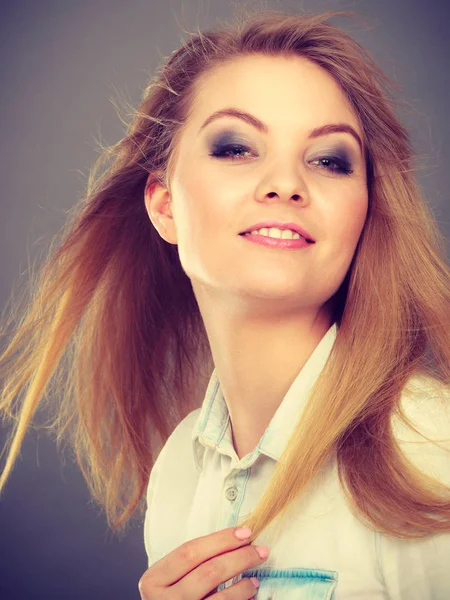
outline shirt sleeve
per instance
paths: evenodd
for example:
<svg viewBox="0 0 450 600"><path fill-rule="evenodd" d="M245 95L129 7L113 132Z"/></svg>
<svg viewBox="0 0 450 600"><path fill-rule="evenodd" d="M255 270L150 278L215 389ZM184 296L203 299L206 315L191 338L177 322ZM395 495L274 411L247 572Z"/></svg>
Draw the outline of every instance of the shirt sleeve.
<svg viewBox="0 0 450 600"><path fill-rule="evenodd" d="M414 539L404 539L381 533L376 534L377 553L380 569L390 600L450 600L450 532L440 532L425 538ZM427 394L422 394L419 400L405 402L406 411L413 424L429 438L439 443L440 448L399 424L395 429L400 448L411 463L420 471L426 473L450 488L450 395L446 393L444 398L436 399Z"/></svg>

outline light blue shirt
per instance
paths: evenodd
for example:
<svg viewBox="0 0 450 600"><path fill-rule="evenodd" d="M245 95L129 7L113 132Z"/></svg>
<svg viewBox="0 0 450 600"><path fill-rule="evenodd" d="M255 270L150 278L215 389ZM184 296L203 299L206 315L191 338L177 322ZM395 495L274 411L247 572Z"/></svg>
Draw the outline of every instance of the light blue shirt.
<svg viewBox="0 0 450 600"><path fill-rule="evenodd" d="M338 477L335 456L331 456L327 464L295 506L295 511L270 550L269 558L257 568L246 571L218 587L219 591L243 577L257 577L261 584L255 597L260 600L450 600L450 532L418 540L406 540L378 533L362 523L346 502ZM186 541L235 525L240 518L249 514L269 483L273 470L304 407L311 389L327 361L337 335L337 325L333 324L326 333L294 380L256 448L240 460L233 446L230 417L215 368L211 376L202 406L189 414L178 424L159 454L151 473L147 493L147 509L144 525L144 540L150 566ZM393 416L392 427L403 451L418 468L450 485L450 389L439 387L429 378L414 376L405 388L401 399L403 408L416 427L432 439L448 439L443 449L430 444ZM253 543L264 544L264 533ZM437 397L436 388L444 392L444 398Z"/></svg>

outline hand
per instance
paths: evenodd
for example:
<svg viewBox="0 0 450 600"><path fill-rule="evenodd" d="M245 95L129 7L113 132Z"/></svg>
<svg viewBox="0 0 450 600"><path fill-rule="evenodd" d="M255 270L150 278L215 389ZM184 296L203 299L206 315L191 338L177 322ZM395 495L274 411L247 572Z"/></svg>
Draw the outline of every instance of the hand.
<svg viewBox="0 0 450 600"><path fill-rule="evenodd" d="M249 539L239 540L235 535L236 527L232 527L190 540L169 553L146 570L139 581L138 586L142 600L202 600L210 597L215 600L247 600L254 597L256 588L251 579L245 577L231 586L216 593L217 586L248 569L253 568L265 561L267 557L261 558L257 551L260 547L249 544Z"/></svg>

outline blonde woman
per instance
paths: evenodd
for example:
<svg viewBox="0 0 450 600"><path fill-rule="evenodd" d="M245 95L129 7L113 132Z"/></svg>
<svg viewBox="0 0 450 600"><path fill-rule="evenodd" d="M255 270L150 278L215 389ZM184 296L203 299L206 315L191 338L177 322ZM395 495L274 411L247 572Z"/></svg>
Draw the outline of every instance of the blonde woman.
<svg viewBox="0 0 450 600"><path fill-rule="evenodd" d="M450 279L442 237L416 181L408 133L398 119L388 79L359 44L329 21L336 13L307 16L264 11L216 29L195 33L166 60L149 84L124 139L106 151L93 171L86 199L75 208L54 251L33 284L29 304L1 358L3 382L1 406L3 419L14 422L0 486L5 486L33 416L51 389L57 404L49 428L70 443L95 500L104 507L111 527L118 530L140 508L149 567L138 583L142 599L213 599L351 600L442 600L450 598Z"/></svg>

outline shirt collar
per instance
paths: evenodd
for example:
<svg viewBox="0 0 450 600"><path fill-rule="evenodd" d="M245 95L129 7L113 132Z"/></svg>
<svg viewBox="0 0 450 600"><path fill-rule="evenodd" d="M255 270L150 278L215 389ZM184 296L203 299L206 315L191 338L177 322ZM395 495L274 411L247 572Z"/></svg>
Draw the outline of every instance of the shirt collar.
<svg viewBox="0 0 450 600"><path fill-rule="evenodd" d="M337 324L334 323L320 341L292 383L256 448L248 455L242 458L239 464L243 469L251 466L260 454L264 454L276 460L280 458L287 444L289 438L298 420L313 386L324 367L333 347L337 334ZM215 367L207 387L206 394L192 432L192 447L197 470L202 471L205 452L207 447L232 457L235 456L231 433L231 427L228 408L223 395Z"/></svg>

